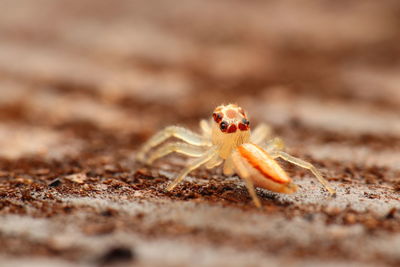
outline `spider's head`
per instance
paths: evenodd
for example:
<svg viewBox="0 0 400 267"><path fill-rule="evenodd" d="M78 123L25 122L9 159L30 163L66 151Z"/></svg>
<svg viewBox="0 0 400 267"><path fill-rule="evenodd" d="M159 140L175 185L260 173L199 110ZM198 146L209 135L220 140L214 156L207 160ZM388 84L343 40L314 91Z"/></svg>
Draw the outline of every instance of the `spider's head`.
<svg viewBox="0 0 400 267"><path fill-rule="evenodd" d="M219 125L219 128L221 132L229 134L234 133L238 131L248 131L250 128L249 124L250 124L246 114L244 110L240 107L234 104L230 104L228 105L223 105L219 106L214 110L213 115L213 119L215 123Z"/></svg>

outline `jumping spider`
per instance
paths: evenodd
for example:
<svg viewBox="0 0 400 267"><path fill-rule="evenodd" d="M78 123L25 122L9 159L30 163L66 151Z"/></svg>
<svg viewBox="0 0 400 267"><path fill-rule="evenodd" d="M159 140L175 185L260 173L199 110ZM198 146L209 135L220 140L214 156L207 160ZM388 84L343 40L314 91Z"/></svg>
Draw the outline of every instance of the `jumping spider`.
<svg viewBox="0 0 400 267"><path fill-rule="evenodd" d="M277 192L290 194L296 192L297 187L275 159L279 158L306 169L310 170L331 195L335 195L335 191L312 164L292 156L282 151L284 145L280 138L270 139L270 128L264 124L258 125L250 136L250 123L244 110L236 104L218 106L215 110L210 121L201 120L200 125L202 132L201 136L183 127L170 126L156 134L143 145L137 156L138 160L150 165L154 160L174 152L197 158L187 166L183 170L173 182L169 184L166 190L171 191L193 170L203 165L210 169L223 164L223 173L228 176L236 173L244 180L254 203L258 207L262 207L255 191L254 186ZM149 154L148 153L152 148L160 144L170 137L174 137L185 142L167 143Z"/></svg>

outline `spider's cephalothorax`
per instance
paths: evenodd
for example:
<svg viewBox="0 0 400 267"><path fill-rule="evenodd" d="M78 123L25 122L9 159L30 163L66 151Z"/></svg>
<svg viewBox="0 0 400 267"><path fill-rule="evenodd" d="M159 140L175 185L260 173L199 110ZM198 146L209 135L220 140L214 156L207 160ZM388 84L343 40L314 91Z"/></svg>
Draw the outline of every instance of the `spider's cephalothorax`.
<svg viewBox="0 0 400 267"><path fill-rule="evenodd" d="M238 131L246 131L250 129L249 125L249 121L245 112L242 108L234 104L230 104L228 105L223 105L219 106L214 110L213 115L213 119L215 123L219 125L220 131L226 133L235 133Z"/></svg>
<svg viewBox="0 0 400 267"><path fill-rule="evenodd" d="M247 188L256 206L260 208L261 204L253 187L258 187L281 193L295 193L297 187L275 159L280 158L296 165L310 170L329 192L333 196L335 191L312 164L292 156L282 151L284 144L279 138L270 138L270 128L264 124L258 125L250 135L250 124L243 109L236 105L230 104L217 107L214 111L211 120L202 120L200 124L202 131L201 135L181 127L173 126L168 127L158 133L145 143L137 155L137 160L150 164L155 160L174 152L197 158L184 168L175 180L167 187L168 191L172 190L193 170L203 165L209 169L223 164L223 173L227 175L238 174L246 183ZM177 142L167 143L161 146L157 150L150 152L152 148L159 145L170 137L174 137L185 142Z"/></svg>
<svg viewBox="0 0 400 267"><path fill-rule="evenodd" d="M213 115L212 130L212 134L211 138L214 145L220 146L220 150L219 155L224 159L228 158L232 151L234 149L240 145L249 142L250 138L250 123L248 119L246 114L242 108L234 104L227 105L223 105L219 106L214 110Z"/></svg>

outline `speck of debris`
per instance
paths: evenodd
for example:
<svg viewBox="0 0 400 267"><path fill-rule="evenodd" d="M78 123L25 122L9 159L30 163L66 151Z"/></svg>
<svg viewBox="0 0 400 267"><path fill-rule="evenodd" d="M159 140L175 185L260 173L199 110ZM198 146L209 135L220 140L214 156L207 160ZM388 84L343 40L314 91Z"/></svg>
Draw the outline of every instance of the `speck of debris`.
<svg viewBox="0 0 400 267"><path fill-rule="evenodd" d="M60 185L61 185L61 180L58 178L57 178L53 180L47 185L51 187L56 187Z"/></svg>
<svg viewBox="0 0 400 267"><path fill-rule="evenodd" d="M114 247L105 252L100 258L100 264L104 265L113 264L111 263L125 262L132 261L135 259L135 255L133 251L130 249L126 247Z"/></svg>
<svg viewBox="0 0 400 267"><path fill-rule="evenodd" d="M368 193L369 192L364 192L364 196L370 199L378 199L380 198L378 194Z"/></svg>
<svg viewBox="0 0 400 267"><path fill-rule="evenodd" d="M312 221L313 221L315 216L313 215L315 214L307 214L303 216L304 219L311 222Z"/></svg>
<svg viewBox="0 0 400 267"><path fill-rule="evenodd" d="M387 219L394 219L396 216L397 210L396 208L392 208L387 214L385 217Z"/></svg>
<svg viewBox="0 0 400 267"><path fill-rule="evenodd" d="M101 213L101 215L106 217L110 217L114 216L118 214L118 211L114 209L108 208L104 210Z"/></svg>
<svg viewBox="0 0 400 267"><path fill-rule="evenodd" d="M400 182L396 183L395 183L393 187L395 191L400 191Z"/></svg>

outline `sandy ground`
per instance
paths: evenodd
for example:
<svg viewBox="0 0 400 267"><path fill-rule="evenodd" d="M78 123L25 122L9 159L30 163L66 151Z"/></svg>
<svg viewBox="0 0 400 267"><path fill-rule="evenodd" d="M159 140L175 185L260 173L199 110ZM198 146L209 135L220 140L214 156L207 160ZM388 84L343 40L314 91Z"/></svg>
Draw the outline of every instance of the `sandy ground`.
<svg viewBox="0 0 400 267"><path fill-rule="evenodd" d="M398 1L191 1L97 1L6 0L1 2L0 31L0 266L93 266L102 265L169 266L391 266L400 265L400 75L400 5ZM208 118L216 105L231 102L238 103L249 112L252 126L265 121L286 141L288 152L316 164L339 194L332 200L310 172L282 163L301 189L295 195L282 195L259 189L258 194L263 204L261 211L254 207L243 183L238 177L224 177L220 170L196 169L174 192L166 193L164 188L186 163L186 159L175 155L159 160L152 166L143 166L135 162L135 153L141 144L157 131L168 125L181 125L197 131L200 118Z"/></svg>

